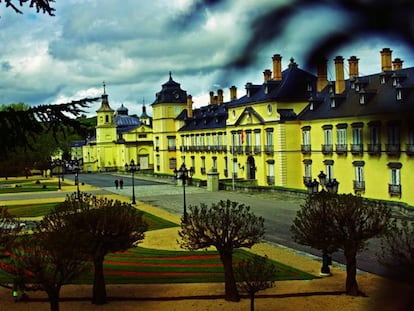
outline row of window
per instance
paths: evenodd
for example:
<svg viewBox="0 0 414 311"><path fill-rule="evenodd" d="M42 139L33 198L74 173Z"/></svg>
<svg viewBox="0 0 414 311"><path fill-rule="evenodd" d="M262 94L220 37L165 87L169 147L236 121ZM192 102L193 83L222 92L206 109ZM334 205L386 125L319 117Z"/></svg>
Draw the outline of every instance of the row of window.
<svg viewBox="0 0 414 311"><path fill-rule="evenodd" d="M401 196L401 172L402 164L398 162L389 162L388 166L390 173L390 181L388 191L391 196ZM365 171L364 167L365 163L364 161L353 161L354 173L353 188L356 193L360 193L365 191ZM304 172L303 181L305 185L306 185L313 181L312 172L312 160L307 159L303 161L304 165ZM325 173L328 180L334 180L334 160L324 160L325 169Z"/></svg>
<svg viewBox="0 0 414 311"><path fill-rule="evenodd" d="M364 139L369 142L366 146L366 151L371 154L379 154L384 151L390 155L399 155L402 149L401 134L401 126L399 122L389 122L387 126L386 144L381 143L381 125L380 121L372 121L368 123L368 131L364 132L363 129L364 124L361 122L351 123L351 144L348 143L348 124L344 123L336 125L336 143L334 146L333 137L333 125L326 125L322 126L324 142L321 146L321 151L326 154L330 154L334 152L341 154L350 151L351 153L360 154L364 152ZM306 126L302 128L302 144L301 149L303 153L308 153L312 151L311 138L311 126ZM414 127L409 127L406 132L406 139L405 150L407 154L414 155ZM382 149L382 145L385 145L385 150Z"/></svg>

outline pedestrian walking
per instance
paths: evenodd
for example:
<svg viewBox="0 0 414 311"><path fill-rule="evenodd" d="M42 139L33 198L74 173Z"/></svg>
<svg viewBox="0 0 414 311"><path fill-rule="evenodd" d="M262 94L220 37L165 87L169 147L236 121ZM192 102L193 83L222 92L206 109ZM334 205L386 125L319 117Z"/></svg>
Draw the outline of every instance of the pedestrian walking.
<svg viewBox="0 0 414 311"><path fill-rule="evenodd" d="M115 185L116 189L118 189L118 185L119 183L117 178L115 181Z"/></svg>
<svg viewBox="0 0 414 311"><path fill-rule="evenodd" d="M120 189L123 189L123 183L124 185L123 179L120 179L119 183Z"/></svg>

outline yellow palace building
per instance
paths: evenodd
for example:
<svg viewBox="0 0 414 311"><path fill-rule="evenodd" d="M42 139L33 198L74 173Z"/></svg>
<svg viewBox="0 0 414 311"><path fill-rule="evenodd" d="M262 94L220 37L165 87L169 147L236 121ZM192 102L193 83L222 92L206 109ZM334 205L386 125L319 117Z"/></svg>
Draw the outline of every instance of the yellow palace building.
<svg viewBox="0 0 414 311"><path fill-rule="evenodd" d="M365 197L395 202L402 206L414 206L414 184L409 173L414 171L414 68L402 68L403 61L398 58L392 60L392 51L385 47L379 54L379 73L366 76L359 75L358 66L359 59L353 55L347 60L349 77L345 77L344 60L340 55L334 59L335 81L328 81L328 62L322 59L318 64L316 74L302 70L291 58L286 69L282 71L282 57L277 54L272 57L272 70L266 69L263 73L263 82L259 84L246 83L244 93L239 97L237 87L232 86L229 91L229 101L224 101L223 89L210 93L210 103L194 110L192 98L171 76L158 93L152 105L153 114L152 123L142 124L128 131L116 126L114 118L116 113L110 108L104 93L101 107L97 112L98 119L96 140L83 146L84 168L93 171L115 169L121 170L131 159L161 175L172 175L183 163L194 171L193 178L205 182L210 172L216 174L220 180L243 182L263 187L299 190L305 190L321 171L325 173L329 181L339 181L339 193L357 193Z"/></svg>

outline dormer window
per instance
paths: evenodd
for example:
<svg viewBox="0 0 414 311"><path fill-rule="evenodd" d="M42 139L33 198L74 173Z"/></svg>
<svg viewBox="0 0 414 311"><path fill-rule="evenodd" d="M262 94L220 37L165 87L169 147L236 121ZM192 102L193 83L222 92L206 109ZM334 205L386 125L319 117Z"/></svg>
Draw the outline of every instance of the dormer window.
<svg viewBox="0 0 414 311"><path fill-rule="evenodd" d="M314 110L314 104L315 103L311 102L310 103L309 109L312 111Z"/></svg>
<svg viewBox="0 0 414 311"><path fill-rule="evenodd" d="M360 90L360 85L361 84L357 83L355 85L355 91L359 92Z"/></svg>
<svg viewBox="0 0 414 311"><path fill-rule="evenodd" d="M309 81L307 84L307 91L311 92L312 90L312 85Z"/></svg>
<svg viewBox="0 0 414 311"><path fill-rule="evenodd" d="M398 77L394 77L393 80L393 86L397 86L399 83L399 78Z"/></svg>
<svg viewBox="0 0 414 311"><path fill-rule="evenodd" d="M400 84L398 84L396 88L396 99L398 100L402 100L403 95L402 93L402 89Z"/></svg>
<svg viewBox="0 0 414 311"><path fill-rule="evenodd" d="M266 85L265 88L264 93L267 94L269 93L268 89L268 85Z"/></svg>
<svg viewBox="0 0 414 311"><path fill-rule="evenodd" d="M365 94L360 94L359 102L362 106L363 105L366 103L366 99Z"/></svg>
<svg viewBox="0 0 414 311"><path fill-rule="evenodd" d="M334 87L332 82L329 82L329 93L332 93L330 94L334 93Z"/></svg>
<svg viewBox="0 0 414 311"><path fill-rule="evenodd" d="M380 84L385 84L386 81L385 76L386 75L384 75L380 77Z"/></svg>
<svg viewBox="0 0 414 311"><path fill-rule="evenodd" d="M335 108L336 106L336 101L334 97L331 97L331 108Z"/></svg>

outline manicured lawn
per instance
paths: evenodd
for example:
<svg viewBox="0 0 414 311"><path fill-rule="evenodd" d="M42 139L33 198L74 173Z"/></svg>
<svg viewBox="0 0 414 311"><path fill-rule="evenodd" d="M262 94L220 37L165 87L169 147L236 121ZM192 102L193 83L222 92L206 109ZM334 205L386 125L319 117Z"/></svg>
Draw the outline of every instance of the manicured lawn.
<svg viewBox="0 0 414 311"><path fill-rule="evenodd" d="M35 192L40 191L58 191L58 185L56 181L52 181L48 179L37 179L35 180L31 179L25 180L27 179L20 179L16 180L4 180L0 181L0 194L7 193ZM61 181L61 186L69 185Z"/></svg>
<svg viewBox="0 0 414 311"><path fill-rule="evenodd" d="M196 252L159 250L137 247L121 253L111 254L105 257L104 267L106 282L112 284L123 284L188 283L224 282L224 277L223 268L219 254L215 251L200 251ZM316 277L278 262L270 260L277 268L277 274L274 280L306 280L313 279ZM253 254L244 250L236 250L233 257L234 265L236 265L242 260L253 256ZM90 273L79 280L79 283L91 283L93 274Z"/></svg>
<svg viewBox="0 0 414 311"><path fill-rule="evenodd" d="M33 217L44 216L54 208L59 203L54 202L50 203L34 204L10 205L10 206L4 205L7 207L10 214L16 217ZM143 212L143 218L148 224L148 231L161 229L175 227L180 226L177 224L169 221L149 213Z"/></svg>

